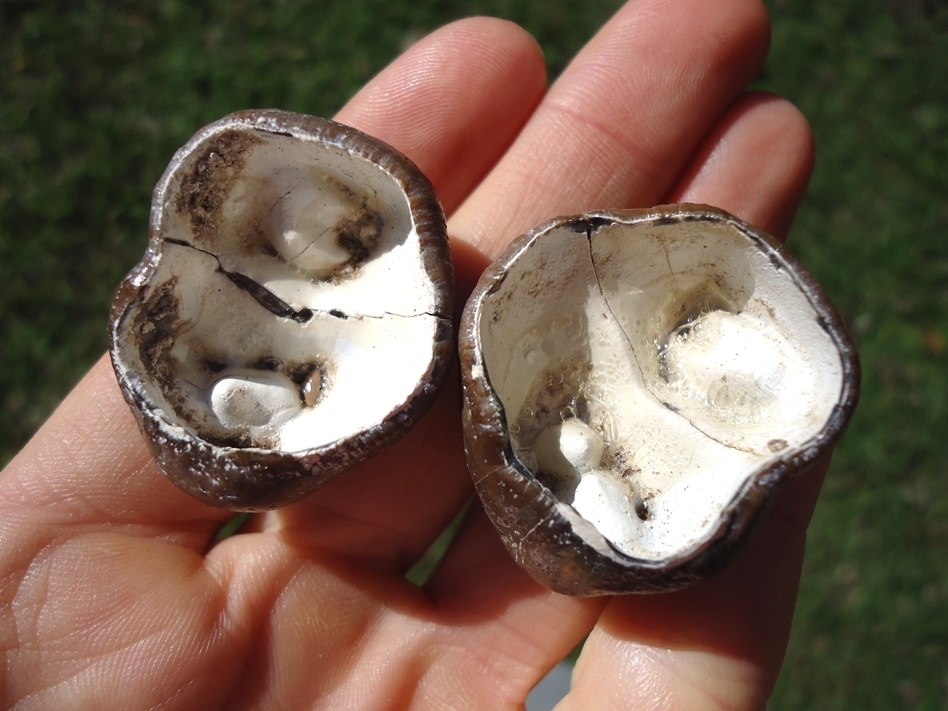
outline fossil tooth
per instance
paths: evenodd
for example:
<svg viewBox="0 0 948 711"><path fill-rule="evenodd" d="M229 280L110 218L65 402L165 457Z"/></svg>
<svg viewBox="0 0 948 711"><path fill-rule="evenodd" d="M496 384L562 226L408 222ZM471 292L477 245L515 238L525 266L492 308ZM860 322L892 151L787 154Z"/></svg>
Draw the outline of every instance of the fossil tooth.
<svg viewBox="0 0 948 711"><path fill-rule="evenodd" d="M859 377L857 357L843 324L814 279L770 235L718 209L697 205L673 205L644 210L598 212L554 219L515 241L485 272L463 313L460 334L465 446L474 481L485 508L513 557L537 580L559 592L577 595L656 591L678 588L722 568L746 539L783 484L819 458L839 436L856 405Z"/></svg>
<svg viewBox="0 0 948 711"><path fill-rule="evenodd" d="M262 510L290 503L400 437L426 411L443 379L452 351L453 275L442 210L430 183L409 160L375 138L328 120L273 110L237 112L202 129L175 155L154 193L149 244L144 257L119 286L110 317L111 355L119 383L163 471L178 485L206 503L238 510Z"/></svg>

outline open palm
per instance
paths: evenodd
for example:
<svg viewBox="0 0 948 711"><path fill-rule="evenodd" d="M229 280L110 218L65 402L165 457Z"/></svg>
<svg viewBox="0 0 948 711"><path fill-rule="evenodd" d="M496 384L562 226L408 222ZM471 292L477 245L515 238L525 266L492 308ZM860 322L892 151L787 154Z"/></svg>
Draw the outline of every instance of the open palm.
<svg viewBox="0 0 948 711"><path fill-rule="evenodd" d="M6 653L0 679L3 705L21 708L518 709L534 683L589 633L563 708L759 708L771 691L785 649L808 519L822 477L815 471L788 487L760 535L730 570L680 593L646 597L572 599L543 590L514 566L477 505L471 507L452 549L422 589L403 576L471 496L462 448L456 387L446 386L431 413L401 442L292 507L251 517L239 534L215 543L214 534L229 514L202 505L176 489L157 471L103 358L0 477L0 645ZM582 210L639 206L686 200L715 204L782 235L810 174L811 144L805 121L779 98L744 92L766 56L769 22L757 0L640 0L629 3L597 34L548 91L540 50L528 35L510 23L480 18L454 23L421 40L355 96L336 118L389 142L414 160L435 184L448 214L461 301L480 272L518 233L550 217Z"/></svg>

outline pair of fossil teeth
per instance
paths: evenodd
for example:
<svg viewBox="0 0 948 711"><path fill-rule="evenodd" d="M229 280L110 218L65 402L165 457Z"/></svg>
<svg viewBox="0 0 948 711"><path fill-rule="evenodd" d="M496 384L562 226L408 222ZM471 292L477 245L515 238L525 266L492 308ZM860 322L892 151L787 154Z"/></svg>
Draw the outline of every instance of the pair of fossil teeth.
<svg viewBox="0 0 948 711"><path fill-rule="evenodd" d="M559 217L519 238L486 270L464 310L458 340L464 397L463 426L468 461L479 496L513 557L538 580L559 592L581 595L673 589L716 570L729 560L784 481L808 466L835 442L854 408L858 387L858 362L843 325L815 281L769 235L714 207L684 205ZM376 139L331 121L273 110L239 112L206 127L176 154L155 190L148 251L118 289L110 318L111 352L118 381L161 468L177 485L207 503L237 510L262 510L290 503L397 439L428 410L454 354L452 265L442 210L431 184L410 161Z"/></svg>

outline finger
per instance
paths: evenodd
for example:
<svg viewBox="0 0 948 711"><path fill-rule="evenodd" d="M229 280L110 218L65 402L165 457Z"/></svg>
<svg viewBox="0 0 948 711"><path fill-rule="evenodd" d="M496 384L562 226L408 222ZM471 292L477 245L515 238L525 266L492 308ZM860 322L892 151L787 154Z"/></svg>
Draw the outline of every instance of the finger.
<svg viewBox="0 0 948 711"><path fill-rule="evenodd" d="M610 602L586 643L574 675L573 688L562 708L701 708L718 706L739 709L760 708L772 690L785 648L800 569L806 529L826 467L817 468L788 486L761 534L733 567L719 577L672 595L620 597ZM812 141L806 123L797 111L783 100L763 95L749 95L738 100L720 119L697 150L669 195L669 200L689 200L719 205L782 235L804 190L812 165ZM530 624L543 635L553 628L540 611ZM479 594L462 580L453 582L468 595ZM494 571L480 569L476 579L491 579ZM453 562L449 575L457 575L464 563ZM496 560L497 568L506 568L506 561Z"/></svg>
<svg viewBox="0 0 948 711"><path fill-rule="evenodd" d="M766 13L758 0L645 0L626 4L579 54L558 79L510 151L451 219L451 233L493 257L516 235L556 215L595 209L653 205L670 190L684 164L717 118L756 74L765 55L769 37Z"/></svg>
<svg viewBox="0 0 948 711"><path fill-rule="evenodd" d="M477 18L448 26L420 43L376 79L341 111L340 118L380 137L408 155L431 176L448 207L478 182L520 129L545 89L545 68L535 41L526 32L507 22ZM386 451L335 480L301 503L267 515L262 527L385 571L402 572L413 564L469 497L470 487L460 436L456 372L451 372L432 410L412 432Z"/></svg>
<svg viewBox="0 0 948 711"><path fill-rule="evenodd" d="M358 93L336 116L337 120L356 127L389 143L413 160L433 183L446 212L450 214L504 153L546 90L546 73L541 50L534 39L516 24L491 18L471 18L448 25L418 42Z"/></svg>
<svg viewBox="0 0 948 711"><path fill-rule="evenodd" d="M664 114L666 94L678 97L689 92L689 83L679 87L672 83L653 93L659 96L657 110L666 126L688 144L688 155L675 158L680 174L660 179L664 186L659 193L638 181L637 173L625 173L626 189L605 180L591 186L582 182L572 186L573 192L560 198L569 210L575 210L583 200L597 200L610 190L632 202L644 195L648 198L669 196L724 205L772 228L780 225L781 216L787 215L801 194L809 172L811 145L808 132L796 113L782 102L740 97L732 108L719 107L721 96L730 95L731 85L719 86L720 95L705 97L711 107L692 111L710 117L708 124L695 131L694 119L683 122ZM436 600L451 601L456 597L509 595L510 600L539 596L529 580L500 592L490 582L497 577L509 575L510 559L499 555L477 566L478 544L467 531L431 580L430 591ZM525 628L532 629L537 646L558 650L576 640L576 629L568 629L558 636L558 620L588 609L589 603L555 596L541 605L518 605L518 619ZM747 38L751 29L719 28L715 23L724 19L714 13L725 8L679 3L678 8L688 8L699 15L704 8L715 17L687 17L686 26L691 28L691 34L665 26L663 36L674 35L686 54L704 41L709 64L722 65L713 55L723 52L722 46L706 38L726 34L743 43L747 53L758 46ZM508 182L503 174L506 158L457 217L472 234L490 242L491 236L483 237L475 221L463 221L464 210L473 209L476 200L490 194L490 181ZM587 158L586 168L597 175L600 164L617 171L614 154L599 152ZM535 671L537 679L560 658L552 651ZM641 97L639 112L647 115L637 122L651 125L648 97ZM786 141L786 147L761 154L759 146ZM619 27L643 28L648 18L620 23ZM584 53L585 60L600 68L607 60L590 56L588 48ZM756 10L749 10L746 21L752 29L760 19ZM694 142L680 135L684 124L699 137ZM759 188L751 201L743 197L749 187ZM598 38L590 46L614 46L612 42ZM503 638L504 628L498 625L493 631L498 641ZM780 595L787 594L787 583L777 581ZM552 183L544 186L556 196L559 188ZM653 175L663 167L655 155ZM524 133L531 131L539 119L534 119ZM671 76L685 77L685 72L671 72ZM704 89L692 89L702 97ZM732 16L725 19L732 24L736 19ZM632 9L647 7L637 3ZM787 559L792 570L795 561ZM634 96L625 99L635 104Z"/></svg>
<svg viewBox="0 0 948 711"><path fill-rule="evenodd" d="M701 201L724 209L767 230L780 239L785 238L797 208L804 194L813 166L813 141L807 121L794 106L782 98L762 93L752 93L742 97L725 113L695 152L676 184L662 201L670 203ZM740 181L719 181L720 165L743 165L743 174Z"/></svg>
<svg viewBox="0 0 948 711"><path fill-rule="evenodd" d="M612 688L616 673L630 680L619 685L620 693L630 693L627 687L642 683L635 696L611 698L616 707L652 708L644 702L647 694L675 694L675 673L687 679L728 679L727 690L738 692L737 682L754 683L746 699L758 699L769 694L786 637L800 565L804 533L821 481L819 469L788 486L763 534L734 570L695 590L667 596L617 598L608 607L594 635L584 646L586 677L577 669L573 708L608 708L609 699L594 695ZM812 164L812 142L804 121L785 102L750 98L738 101L733 110L725 113L674 189L682 199L721 204L775 230L802 193ZM518 584L506 589L493 585L493 580L510 578L511 558L496 546L478 551L477 535L465 532L430 581L428 590L434 598L455 606L458 599L505 596L518 600L543 600L543 604L518 604L518 623L533 631L532 643L523 649L549 648L545 666L536 669L536 680L560 659L553 650L570 649L586 630L562 629L557 620L582 614L590 603L554 596L549 599L521 573ZM683 643L678 654L661 651L670 638L685 637L696 628L708 637L720 632L718 648ZM654 635L666 629L671 637L635 647L636 633L654 628ZM709 585L716 591L714 601L697 607L696 600ZM772 145L781 140L788 142L781 150L761 154L760 145ZM683 696L679 708L702 708ZM503 639L503 626L484 633ZM630 630L626 617L640 625ZM661 688L660 683L670 683L670 690ZM693 653L698 646L705 656ZM713 687L697 691L713 693ZM766 186L755 194L756 185Z"/></svg>
<svg viewBox="0 0 948 711"><path fill-rule="evenodd" d="M451 221L452 231L484 251L495 252L515 233L549 216L594 207L619 207L656 201L671 191L694 154L692 172L729 185L720 194L738 194L745 184L744 164L753 157L735 147L727 158L702 174L699 150L704 136L713 134L716 123L756 70L767 42L766 19L758 3L712 3L683 0L676 3L639 2L626 5L566 70L512 148ZM503 608L515 606L518 629L529 630L529 643L519 644L532 667L535 683L581 636L598 602L569 599L546 592L514 568L510 559L493 540L489 547L479 526L464 531L429 583L428 591L441 605L460 606L481 599ZM485 627L482 634L500 645L512 620ZM761 196L762 209L778 211L788 196L782 192ZM552 168L529 167L527 154L544 156ZM582 114L576 107L597 107L592 118ZM724 126L718 133L718 144L731 137ZM687 195L700 201L698 183ZM560 625L562 619L577 620L577 624Z"/></svg>
<svg viewBox="0 0 948 711"><path fill-rule="evenodd" d="M425 589L437 606L441 624L439 646L444 649L428 673L432 677L461 688L478 702L471 708L508 708L523 700L547 670L562 659L583 640L606 604L607 598L577 599L567 598L541 587L514 563L479 505L471 508L455 544ZM504 670L491 675L495 683L483 685L483 669Z"/></svg>
<svg viewBox="0 0 948 711"><path fill-rule="evenodd" d="M4 470L0 479L1 502L7 517L30 516L32 523L59 526L66 529L97 524L104 521L135 527L145 535L166 534L164 523L172 522L177 533L194 544L204 546L203 540L228 513L223 511L211 511L175 487L158 472L151 455L119 390L107 357L103 357L92 368L27 445Z"/></svg>
<svg viewBox="0 0 948 711"><path fill-rule="evenodd" d="M723 207L782 236L804 191L813 164L812 139L806 121L792 105L780 98L762 94L750 94L741 97L723 114L696 150L667 196L667 201L687 201L704 202ZM435 586L443 576L439 575L431 582Z"/></svg>
<svg viewBox="0 0 948 711"><path fill-rule="evenodd" d="M476 19L454 24L424 40L388 68L344 109L340 116L377 134L437 176L439 191L457 195L479 179L477 171L504 150L505 144L526 118L544 88L545 78L542 60L533 39L507 22ZM201 522L202 546L220 521L230 514L197 503L176 489L156 469L128 409L120 395L106 358L101 360L4 473L0 494L5 502L38 510L46 517L63 516L73 523L114 522L123 516L142 524ZM390 505L416 504L420 485L399 483L400 472L389 470L370 483L396 488L407 486L413 493ZM444 430L420 438L436 442L451 440L455 417L428 418ZM463 489L458 455L444 478L447 488ZM346 513L347 519L372 521L378 505L370 504L367 511L354 510ZM397 114L382 122L382 96L397 106ZM408 451L405 462L392 462L415 476L415 466L406 462L415 454ZM346 494L324 504L329 507L360 497ZM471 158L471 166L451 171L452 164ZM464 63L450 59L459 50L465 57ZM445 515L438 509L433 515L439 526ZM464 108L464 112L449 111L451 104ZM447 507L455 505L449 492ZM390 520L397 515L388 509ZM425 498L437 499L435 492Z"/></svg>

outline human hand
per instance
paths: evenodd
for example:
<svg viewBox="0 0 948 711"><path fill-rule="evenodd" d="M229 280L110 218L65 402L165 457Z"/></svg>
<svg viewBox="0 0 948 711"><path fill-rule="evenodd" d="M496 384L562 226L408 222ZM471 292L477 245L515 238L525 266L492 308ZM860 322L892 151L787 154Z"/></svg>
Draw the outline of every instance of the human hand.
<svg viewBox="0 0 948 711"><path fill-rule="evenodd" d="M430 414L402 441L294 506L251 517L239 534L215 543L214 533L231 514L204 506L172 486L156 469L104 358L90 372L20 455L0 475L0 643L7 654L0 675L5 705L26 708L473 708L518 708L535 682L589 633L563 708L760 708L772 689L786 644L807 524L822 476L818 470L789 485L757 538L726 572L679 593L576 600L541 589L513 564L478 506L472 506L455 543L422 590L403 576L471 495L462 449L456 388L446 386ZM772 96L741 93L763 63L769 30L764 9L756 0L641 0L629 3L599 32L548 92L539 48L521 29L498 20L470 19L448 26L415 45L355 97L336 117L392 144L415 161L434 183L447 210L462 303L478 274L516 235L551 216L592 209L640 206L687 200L715 204L782 236L789 223L810 171L811 141L804 120L789 104Z"/></svg>

